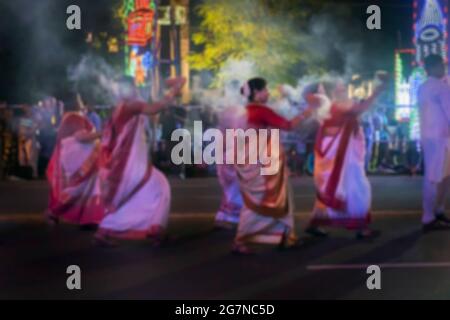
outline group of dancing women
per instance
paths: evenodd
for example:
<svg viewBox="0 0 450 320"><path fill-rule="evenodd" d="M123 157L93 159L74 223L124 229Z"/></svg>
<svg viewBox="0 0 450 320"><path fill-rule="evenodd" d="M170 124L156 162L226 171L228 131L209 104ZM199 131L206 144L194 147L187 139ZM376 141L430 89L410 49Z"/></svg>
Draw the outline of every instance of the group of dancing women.
<svg viewBox="0 0 450 320"><path fill-rule="evenodd" d="M149 118L171 105L180 93L185 82L184 78L176 78L165 81L170 90L162 100L148 104L141 99L136 89L124 90L111 118L100 134L87 117L77 112L69 112L65 114L58 131L57 144L47 171L50 193L46 219L52 226L62 221L89 229L96 228L94 240L100 246L117 246L122 239L150 239L153 244L159 246L166 240L171 201L171 190L168 180L152 163L150 158L151 136ZM317 82L305 96L307 108L289 121L267 105L270 98L267 80L260 78L253 78L244 83L240 93L247 101L246 105L233 114L240 114L239 129L254 129L259 136L261 129L297 130L314 116L325 99L331 106L326 118L321 120L315 146L314 180L316 189L316 198L310 221L305 231L311 235L321 237L328 236L323 228L327 226L339 227L354 231L359 239L373 238L378 233L370 228L371 188L364 169L365 157L365 137L359 122L360 115L368 109L386 86L385 78L368 99L357 103L348 98L345 85L338 82ZM294 192L289 183L290 176L283 147L276 141L280 148L274 148L271 139L279 139L279 135L273 137L269 134L258 140L277 162L277 170L271 174L262 175L261 170L266 164L259 160L255 163L249 160L250 154L246 153L244 163L217 164L217 174L223 193L221 204L215 218L215 227L237 230L232 246L232 253L245 255L254 253L255 245L265 244L288 248L299 246L294 217ZM224 113L219 119L219 130L237 126L226 122L227 117Z"/></svg>

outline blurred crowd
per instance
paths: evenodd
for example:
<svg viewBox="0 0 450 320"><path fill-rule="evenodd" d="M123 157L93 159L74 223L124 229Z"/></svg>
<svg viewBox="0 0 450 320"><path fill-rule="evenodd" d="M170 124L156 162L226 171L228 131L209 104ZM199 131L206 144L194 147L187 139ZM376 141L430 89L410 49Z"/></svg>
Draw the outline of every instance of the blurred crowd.
<svg viewBox="0 0 450 320"><path fill-rule="evenodd" d="M0 151L1 159L0 174L3 179L7 178L12 179L35 179L44 177L46 168L54 147L56 140L57 129L64 112L64 104L53 97L47 97L35 105L8 105L4 103L0 105Z"/></svg>
<svg viewBox="0 0 450 320"><path fill-rule="evenodd" d="M16 180L23 179L29 180L36 179L44 179L47 167L55 146L58 127L66 110L64 102L49 96L33 105L24 104L20 105L9 105L5 103L0 103L0 179ZM102 122L101 116L91 107L85 107L79 111L86 112L86 114L98 130L101 130Z"/></svg>
<svg viewBox="0 0 450 320"><path fill-rule="evenodd" d="M44 179L47 166L55 145L58 127L65 112L75 110L86 115L100 133L111 112L112 108L79 101L68 106L54 97L47 97L34 105L9 105L0 102L0 180ZM416 174L422 171L422 160L419 142L410 139L408 123L396 122L394 115L395 109L380 105L364 115L360 122L365 130L367 154L366 167L367 173L380 174ZM213 107L196 105L194 106L174 106L166 110L154 119L154 144L152 155L155 165L168 174L174 174L182 178L215 175L215 166L201 165L173 165L171 161L171 150L178 142L171 141L171 135L174 130L180 128L191 128L195 120L202 120L204 130L217 127L218 119ZM316 126L312 125L307 133L291 132L282 134L282 142L287 152L289 166L293 175L313 175L314 166L314 146Z"/></svg>
<svg viewBox="0 0 450 320"><path fill-rule="evenodd" d="M10 105L4 102L0 104L0 180L24 180L45 179L46 171L51 156L55 147L58 128L65 112L73 111L80 112L86 115L99 133L112 113L113 106L102 106L94 105L89 99L79 98L66 104L54 97L47 97L34 105L23 104L19 105ZM190 176L208 175L212 168L201 166L197 167L173 166L170 160L171 151L176 142L171 142L171 134L176 129L185 127L189 125L190 119L201 120L206 124L205 130L215 125L214 115L209 108L187 107L173 106L160 114L154 121L154 146L152 150L152 156L157 166L166 172L176 174L183 178Z"/></svg>

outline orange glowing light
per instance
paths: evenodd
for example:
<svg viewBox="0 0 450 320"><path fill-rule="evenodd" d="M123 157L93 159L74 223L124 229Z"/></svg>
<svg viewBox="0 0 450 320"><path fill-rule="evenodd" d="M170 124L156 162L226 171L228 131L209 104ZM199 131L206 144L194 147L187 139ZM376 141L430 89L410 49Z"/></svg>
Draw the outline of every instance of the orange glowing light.
<svg viewBox="0 0 450 320"><path fill-rule="evenodd" d="M134 12L129 15L128 22L128 45L132 45L145 46L149 43L152 38L153 24L154 11L150 10L140 10Z"/></svg>

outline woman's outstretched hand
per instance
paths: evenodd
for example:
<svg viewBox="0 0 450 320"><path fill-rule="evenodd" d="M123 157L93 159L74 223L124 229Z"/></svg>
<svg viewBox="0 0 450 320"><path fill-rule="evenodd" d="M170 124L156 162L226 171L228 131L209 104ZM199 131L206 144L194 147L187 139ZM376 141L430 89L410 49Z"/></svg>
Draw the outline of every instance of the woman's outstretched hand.
<svg viewBox="0 0 450 320"><path fill-rule="evenodd" d="M164 109L168 107L173 103L175 98L181 94L183 86L186 84L186 79L183 77L173 77L175 78L170 78L165 81L166 86L171 89L165 94L164 98L156 102L149 105L146 104L143 108L141 107L138 111L149 115L154 115L158 113Z"/></svg>
<svg viewBox="0 0 450 320"><path fill-rule="evenodd" d="M186 83L186 79L183 77L173 77L175 78L170 78L165 81L166 85L171 88L169 94L169 96L173 98L180 95L182 91L182 89Z"/></svg>

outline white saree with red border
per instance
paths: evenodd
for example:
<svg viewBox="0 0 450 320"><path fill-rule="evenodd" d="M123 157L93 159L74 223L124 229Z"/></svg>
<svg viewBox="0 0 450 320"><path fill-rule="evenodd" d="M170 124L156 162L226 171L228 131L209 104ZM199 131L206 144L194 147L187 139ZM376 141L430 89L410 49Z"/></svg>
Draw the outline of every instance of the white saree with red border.
<svg viewBox="0 0 450 320"><path fill-rule="evenodd" d="M98 163L100 148L100 143L97 141L90 143L81 143L75 138L75 134L82 130L91 131L95 130L92 124L83 116L76 113L67 113L63 118L58 133L57 143L49 164L47 171L47 177L50 187L49 210L50 216L71 223L83 225L88 224L98 224L104 216L104 208L101 199L101 194L100 183L98 175Z"/></svg>
<svg viewBox="0 0 450 320"><path fill-rule="evenodd" d="M371 187L364 169L365 157L365 140L363 130L359 125L356 115L347 118L340 127L339 132L333 136L325 136L323 125L320 129L316 140L314 178L317 195L311 225L316 226L335 226L350 229L363 229L370 223L371 193Z"/></svg>
<svg viewBox="0 0 450 320"><path fill-rule="evenodd" d="M111 237L126 239L142 239L158 234L167 227L171 196L169 183L164 175L152 165L149 153L150 143L148 124L148 117L139 113L130 113L127 109L127 104L123 103L115 110L112 120L107 126L102 143L101 170L100 174L102 183L103 197L107 211L107 215L101 223L99 232Z"/></svg>
<svg viewBox="0 0 450 320"><path fill-rule="evenodd" d="M250 157L251 152L246 145L245 152L245 164L237 164L235 167L237 171L244 205L241 211L237 233L235 243L253 243L280 244L283 239L294 243L297 238L295 234L293 213L294 209L292 194L289 181L289 173L283 148L280 141L276 141L279 147L272 149L271 139L275 139L269 134L266 141L258 139L258 151L259 155L257 164L251 164ZM247 114L243 118L241 126L244 129L256 129L282 126L289 127L282 121L286 121L265 107L249 105L247 109ZM268 166L260 162L263 154L270 155L273 162L269 165L279 169L271 175L262 175L261 169ZM267 119L275 122L266 124Z"/></svg>

